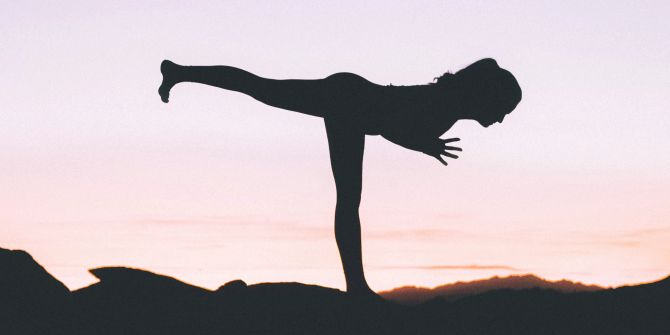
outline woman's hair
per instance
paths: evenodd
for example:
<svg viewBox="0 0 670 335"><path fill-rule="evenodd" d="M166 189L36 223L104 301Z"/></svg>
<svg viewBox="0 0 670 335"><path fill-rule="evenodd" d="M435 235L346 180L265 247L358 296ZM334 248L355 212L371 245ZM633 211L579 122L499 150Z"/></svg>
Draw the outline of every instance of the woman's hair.
<svg viewBox="0 0 670 335"><path fill-rule="evenodd" d="M431 84L435 85L440 86L448 85L453 79L454 74L450 72L446 72L442 75L434 78L434 82L430 83Z"/></svg>
<svg viewBox="0 0 670 335"><path fill-rule="evenodd" d="M446 72L442 76L435 78L433 85L447 89L455 89L461 92L466 99L482 107L490 107L489 110L502 108L506 114L511 112L521 100L522 94L519 84L513 75L508 71L499 67L496 61L490 58L486 58L478 61L454 73Z"/></svg>

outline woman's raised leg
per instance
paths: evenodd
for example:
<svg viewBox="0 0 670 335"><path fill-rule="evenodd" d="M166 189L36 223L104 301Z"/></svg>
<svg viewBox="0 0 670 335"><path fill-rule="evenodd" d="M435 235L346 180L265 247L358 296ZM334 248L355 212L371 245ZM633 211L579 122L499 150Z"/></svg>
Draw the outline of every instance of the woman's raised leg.
<svg viewBox="0 0 670 335"><path fill-rule="evenodd" d="M375 295L366 282L362 262L361 231L359 212L359 207L361 199L362 181L362 168L365 136L358 126L346 120L333 118L325 118L325 122L330 152L331 165L336 186L337 198L335 213L335 235L344 271L347 287L347 292L357 295Z"/></svg>
<svg viewBox="0 0 670 335"><path fill-rule="evenodd" d="M333 97L337 90L333 90L331 83L327 79L305 80L278 80L263 78L241 69L229 66L182 66L166 60L161 63L161 72L163 76L163 80L158 90L162 100L167 103L169 99L170 91L174 85L184 82L198 83L244 93L268 105L284 109L311 115L323 117L336 101Z"/></svg>

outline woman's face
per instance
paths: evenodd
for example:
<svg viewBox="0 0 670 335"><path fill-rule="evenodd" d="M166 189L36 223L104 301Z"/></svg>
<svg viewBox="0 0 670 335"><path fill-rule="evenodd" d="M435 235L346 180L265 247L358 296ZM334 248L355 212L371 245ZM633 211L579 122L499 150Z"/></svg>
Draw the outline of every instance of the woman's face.
<svg viewBox="0 0 670 335"><path fill-rule="evenodd" d="M488 127L496 123L501 123L504 119L506 115L507 114L501 113L503 115L501 115L497 117L492 117L488 116L483 118L479 118L475 120L484 127Z"/></svg>
<svg viewBox="0 0 670 335"><path fill-rule="evenodd" d="M475 119L478 123L484 127L488 127L496 123L501 123L504 119L506 115L505 113L499 113L499 115L495 115L495 113L488 113L478 117Z"/></svg>
<svg viewBox="0 0 670 335"><path fill-rule="evenodd" d="M470 105L470 112L471 118L477 122L484 127L488 127L496 123L501 123L504 119L508 112L498 104L486 103L480 99L475 99Z"/></svg>

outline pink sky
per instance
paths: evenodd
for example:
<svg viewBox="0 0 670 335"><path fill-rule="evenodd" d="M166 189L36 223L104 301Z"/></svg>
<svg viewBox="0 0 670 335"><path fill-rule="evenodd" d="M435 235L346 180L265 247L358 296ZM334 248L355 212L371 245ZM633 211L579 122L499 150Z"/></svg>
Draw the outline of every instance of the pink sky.
<svg viewBox="0 0 670 335"><path fill-rule="evenodd" d="M0 247L25 249L72 289L94 281L87 268L111 265L142 267L211 288L238 277L248 282L298 281L340 288L345 287L332 230L335 195L322 120L267 107L246 96L197 85L176 86L170 104L162 104L155 90L160 82L159 63L165 57L184 64L228 64L274 78L320 78L339 71L355 72L378 84L421 84L448 70L455 71L480 58L492 57L516 75L524 91L524 100L503 124L484 129L473 122L459 122L446 136L462 137L463 157L445 168L432 158L400 148L379 137L367 137L362 208L364 260L371 286L378 290L409 284L431 286L453 281L530 272L552 279L566 278L604 285L651 281L670 274L670 114L670 34L666 21L670 11L668 2L537 2L417 1L404 3L344 1L334 2L294 1L268 4L252 1L199 2L195 4L162 1L93 3L85 1L56 2L5 2L0 5L0 60L5 65L0 80Z"/></svg>

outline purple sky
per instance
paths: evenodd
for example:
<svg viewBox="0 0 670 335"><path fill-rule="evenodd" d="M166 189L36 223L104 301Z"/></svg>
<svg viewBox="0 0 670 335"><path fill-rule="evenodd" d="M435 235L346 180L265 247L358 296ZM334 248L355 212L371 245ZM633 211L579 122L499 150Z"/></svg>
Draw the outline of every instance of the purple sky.
<svg viewBox="0 0 670 335"><path fill-rule="evenodd" d="M0 247L26 249L72 289L94 281L86 269L106 265L125 265L145 268L212 288L238 277L248 282L297 281L344 288L332 227L335 197L323 122L319 119L271 108L246 96L199 85L181 85L174 88L170 104L162 104L157 94L160 60L167 58L183 64L227 64L273 78L319 78L340 71L355 72L378 84L422 84L447 71L455 71L483 57L492 57L518 77L525 99L503 124L484 129L473 122L459 122L446 136L462 138L463 156L445 169L435 160L374 137L367 137L362 210L365 262L371 286L378 290L408 284L431 286L457 280L531 272L551 279L568 278L606 285L655 280L670 273L670 94L670 31L667 27L670 2L583 1L549 2L416 1L392 4L387 1L296 1L274 2L247 1L175 2L4 1L0 5L0 60L5 66L0 77Z"/></svg>

